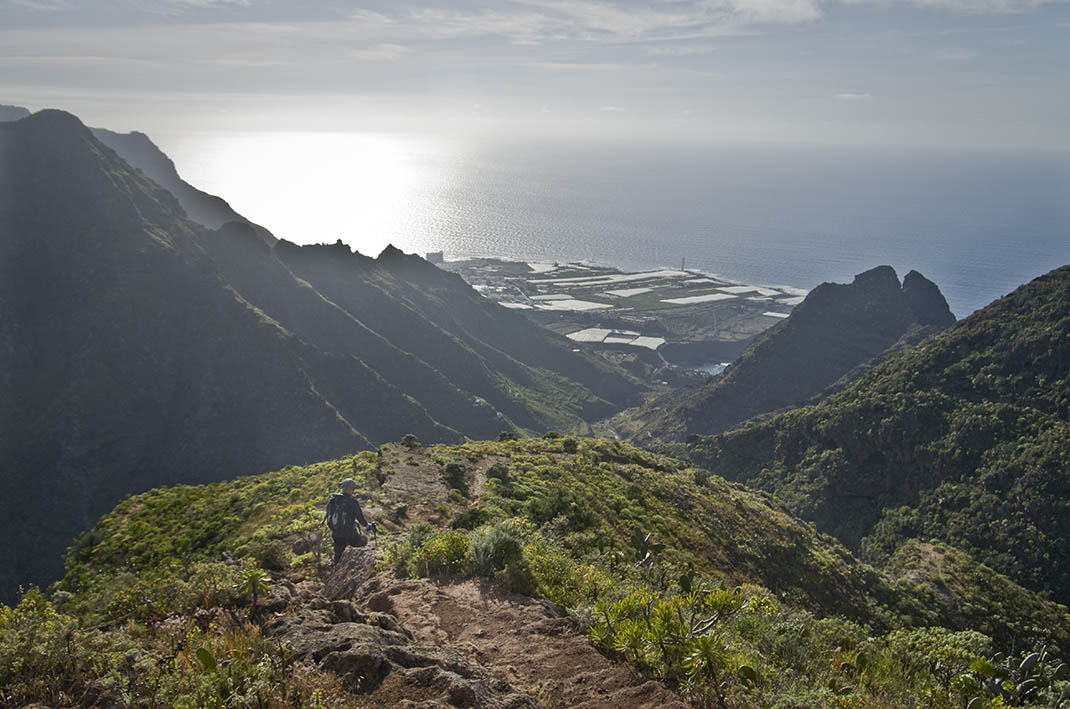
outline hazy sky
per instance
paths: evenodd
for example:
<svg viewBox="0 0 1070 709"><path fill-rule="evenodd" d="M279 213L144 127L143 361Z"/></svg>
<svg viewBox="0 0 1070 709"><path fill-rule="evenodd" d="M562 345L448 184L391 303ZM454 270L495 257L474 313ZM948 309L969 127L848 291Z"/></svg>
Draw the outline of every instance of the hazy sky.
<svg viewBox="0 0 1070 709"><path fill-rule="evenodd" d="M725 0L436 2L432 0L297 3L290 0L0 0L0 103L68 108L92 125L157 132L216 128L535 132L604 136L626 134L737 139L1070 146L1070 3L1066 0Z"/></svg>

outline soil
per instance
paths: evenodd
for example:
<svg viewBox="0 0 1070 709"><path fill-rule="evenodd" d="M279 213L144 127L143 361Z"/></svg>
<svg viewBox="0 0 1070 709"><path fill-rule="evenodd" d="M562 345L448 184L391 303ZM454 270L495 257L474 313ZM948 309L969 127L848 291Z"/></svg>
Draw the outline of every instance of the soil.
<svg viewBox="0 0 1070 709"><path fill-rule="evenodd" d="M391 573L375 573L373 548L350 548L323 584L306 580L278 598L268 632L291 646L299 658L336 673L357 697L359 706L449 707L456 706L527 709L648 707L662 709L684 709L687 705L664 684L641 677L624 664L613 661L596 650L572 620L553 603L509 592L487 579L403 579Z"/></svg>
<svg viewBox="0 0 1070 709"><path fill-rule="evenodd" d="M497 677L539 699L542 707L606 707L687 707L679 698L659 682L645 680L626 667L601 655L576 628L574 622L551 603L507 592L487 580L464 579L451 583L436 583L423 579L402 580L383 575L372 579L358 590L358 598L369 610L392 613L418 642L451 647L470 660L490 670Z"/></svg>

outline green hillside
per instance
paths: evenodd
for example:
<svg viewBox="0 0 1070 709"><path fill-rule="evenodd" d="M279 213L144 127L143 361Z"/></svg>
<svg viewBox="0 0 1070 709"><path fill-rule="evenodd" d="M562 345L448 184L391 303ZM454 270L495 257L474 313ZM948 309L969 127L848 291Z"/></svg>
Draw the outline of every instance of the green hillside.
<svg viewBox="0 0 1070 709"><path fill-rule="evenodd" d="M859 562L837 542L792 517L765 493L751 491L670 458L608 440L563 438L555 434L539 439L422 447L412 440L322 463L209 485L162 488L125 499L79 540L68 555L66 575L47 596L31 590L16 608L0 607L0 688L11 701L70 706L86 695L166 706L381 706L418 695L386 682L365 684L334 666L327 651L298 660L279 633L301 621L304 647L342 627L319 622L326 606L379 628L399 628L372 593L399 578L428 576L447 587L469 576L489 578L491 585L559 603L572 619L568 633L582 632L607 656L664 685L695 706L956 707L978 696L979 706L995 706L1000 690L982 688L986 677L1000 679L1008 696L1031 678L1029 703L1054 700L1068 689L1058 659L1070 642L1068 609L1046 601L950 548L921 544L896 556L887 573ZM381 575L353 597L359 611L317 600L306 591L319 587L322 503L340 478L357 478L365 511L382 526L374 545ZM1049 654L1020 669L1025 654L1045 644ZM261 584L259 615L248 601L254 580ZM531 694L542 691L513 676L513 691ZM438 648L477 661L459 645ZM464 624L479 628L486 623L476 612ZM472 706L497 706L476 697Z"/></svg>
<svg viewBox="0 0 1070 709"><path fill-rule="evenodd" d="M723 475L769 491L792 510L877 564L885 562L907 538L936 539L962 550L1027 587L1065 603L1070 597L1070 445L1070 267L1062 267L1024 286L940 334L890 358L840 392L818 403L717 436L702 438L687 447L685 454L698 464Z"/></svg>

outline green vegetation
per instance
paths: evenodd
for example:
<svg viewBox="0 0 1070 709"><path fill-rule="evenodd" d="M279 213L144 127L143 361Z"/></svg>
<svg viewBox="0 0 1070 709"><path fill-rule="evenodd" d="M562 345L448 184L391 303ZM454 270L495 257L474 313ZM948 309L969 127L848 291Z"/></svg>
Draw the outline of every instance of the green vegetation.
<svg viewBox="0 0 1070 709"><path fill-rule="evenodd" d="M751 491L664 456L605 439L540 438L411 449L400 446L224 483L161 489L126 499L69 551L67 576L46 595L33 590L15 608L0 607L0 689L11 707L37 700L64 707L93 691L158 706L348 706L356 699L331 676L294 661L286 649L261 634L262 607L286 613L275 593L293 577L316 577L318 539L309 523L341 477L356 478L368 513L385 525L380 567L401 576L484 576L513 591L547 598L563 607L602 652L668 684L697 706L963 707L976 697L981 705L1052 702L1067 687L1056 658L1065 657L1067 613L950 548L918 545L913 555L901 550L887 574L858 562L833 539L792 518L767 493ZM419 468L448 501L440 470L457 462L473 480L469 499L410 507L404 524L382 513L396 510L395 477ZM1047 648L1048 658L1028 677L1017 670L1026 655ZM973 611L953 614L948 599ZM265 558L283 568L265 573Z"/></svg>
<svg viewBox="0 0 1070 709"><path fill-rule="evenodd" d="M884 564L908 538L937 539L960 550L1027 587L1064 603L1070 599L1070 566L1065 561L1070 542L1070 457L1070 383L1067 366L1067 347L1070 342L1070 267L1062 267L1022 287L950 329L888 359L837 393L816 404L693 442L683 452L696 463L715 472L770 491L791 510L862 553L871 563Z"/></svg>

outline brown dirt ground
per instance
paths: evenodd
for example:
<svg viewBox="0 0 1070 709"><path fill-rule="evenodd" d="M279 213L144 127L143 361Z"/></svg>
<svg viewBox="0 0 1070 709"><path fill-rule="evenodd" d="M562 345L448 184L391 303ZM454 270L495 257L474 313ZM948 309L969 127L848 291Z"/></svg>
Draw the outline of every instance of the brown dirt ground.
<svg viewBox="0 0 1070 709"><path fill-rule="evenodd" d="M682 708L688 706L662 684L639 677L627 667L605 658L576 630L573 622L548 603L504 591L488 581L467 579L453 583L436 583L421 579L400 580L386 574L375 577L356 592L356 601L371 610L392 613L418 642L451 647L506 682L537 697L545 708L579 707L585 709L620 707L647 707Z"/></svg>

